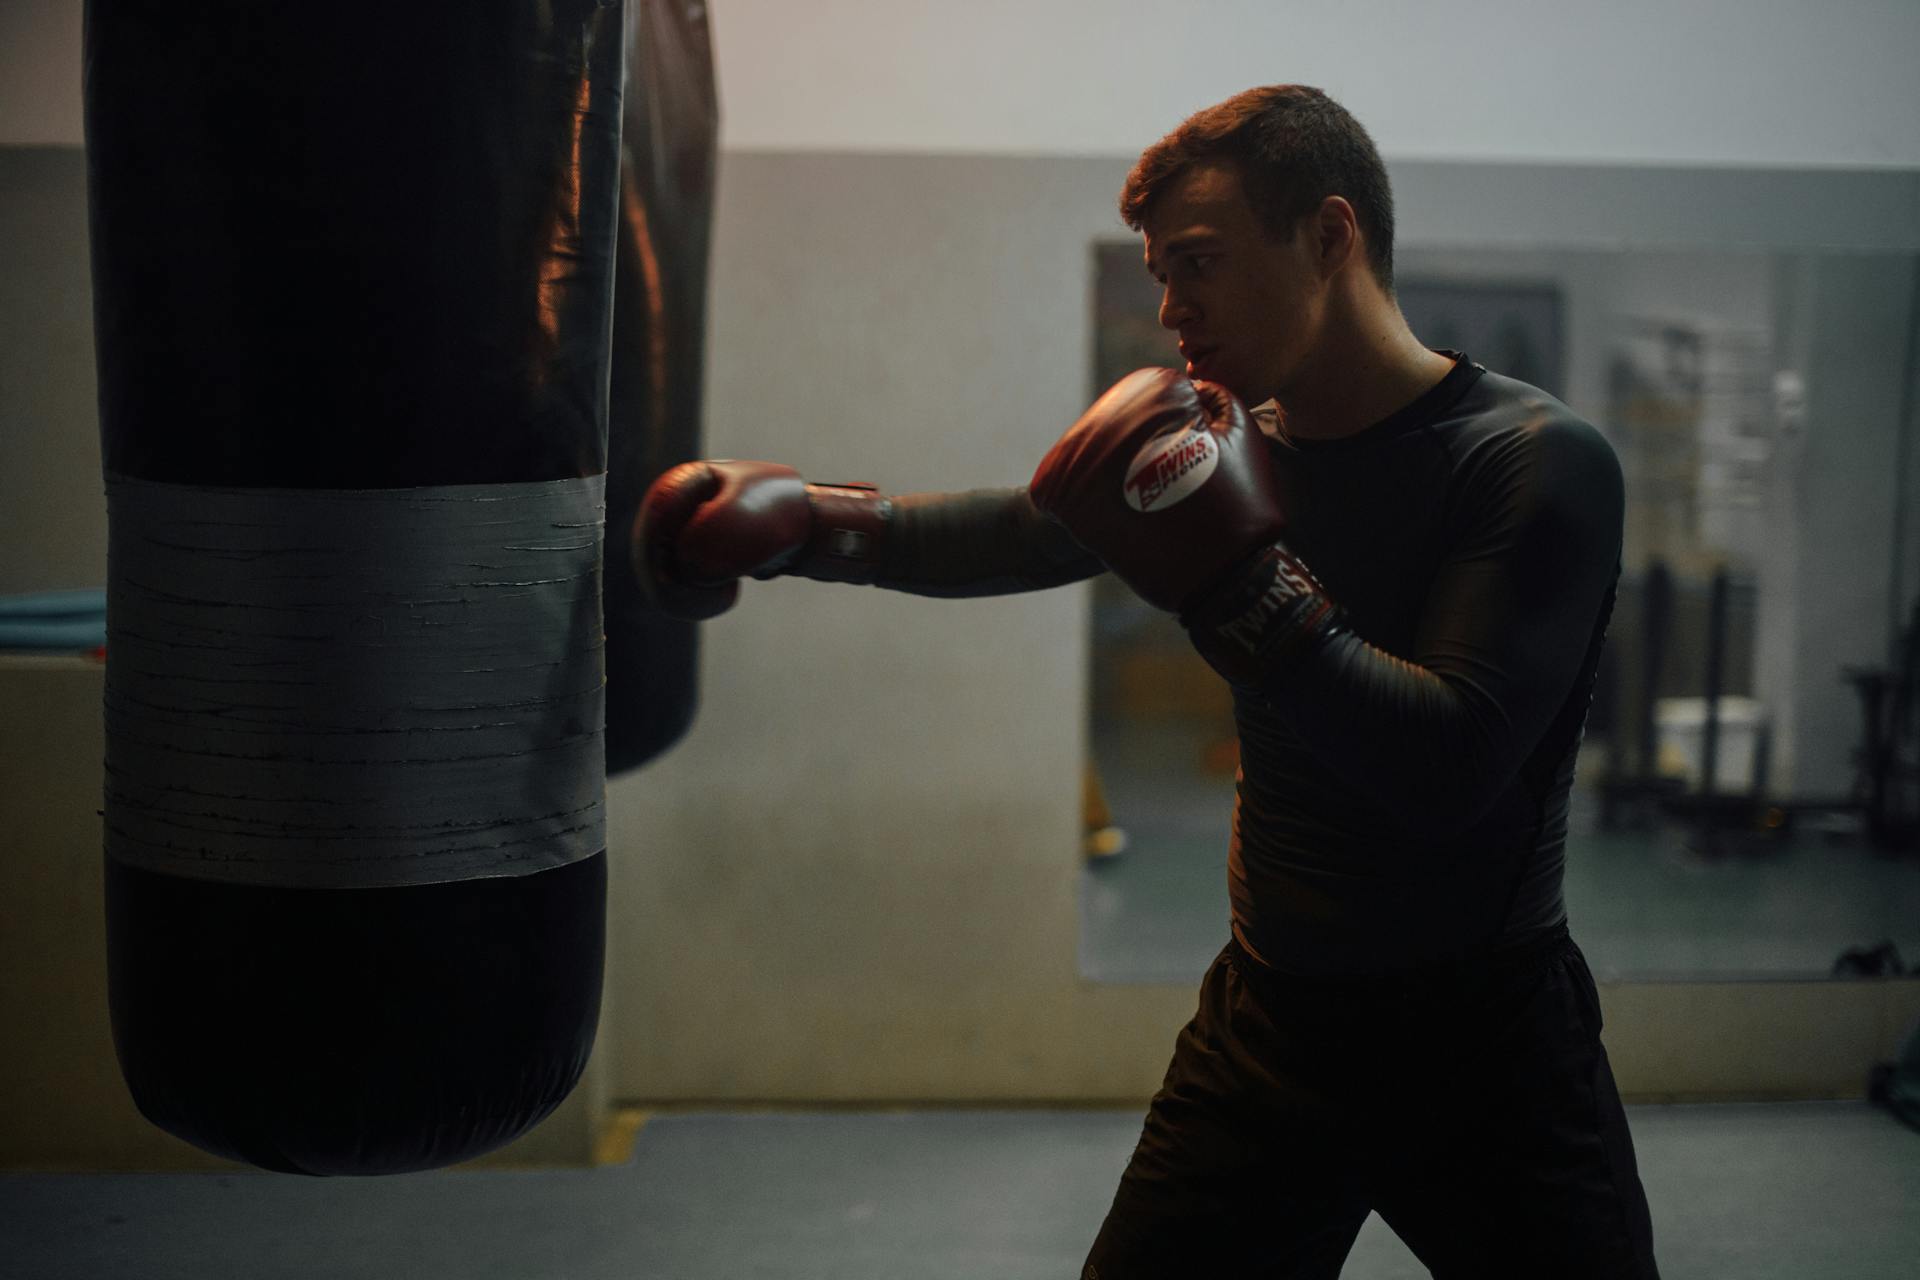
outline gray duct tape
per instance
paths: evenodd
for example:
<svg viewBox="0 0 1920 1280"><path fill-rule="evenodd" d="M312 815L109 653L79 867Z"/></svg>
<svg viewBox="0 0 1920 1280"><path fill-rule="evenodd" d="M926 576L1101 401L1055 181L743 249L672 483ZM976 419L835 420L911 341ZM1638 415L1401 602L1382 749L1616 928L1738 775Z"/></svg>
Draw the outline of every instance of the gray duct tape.
<svg viewBox="0 0 1920 1280"><path fill-rule="evenodd" d="M174 875L282 887L380 887L527 874L584 859L604 849L603 648L599 576L605 476L543 483L330 491L188 487L108 476L109 574L105 836L109 858Z"/></svg>

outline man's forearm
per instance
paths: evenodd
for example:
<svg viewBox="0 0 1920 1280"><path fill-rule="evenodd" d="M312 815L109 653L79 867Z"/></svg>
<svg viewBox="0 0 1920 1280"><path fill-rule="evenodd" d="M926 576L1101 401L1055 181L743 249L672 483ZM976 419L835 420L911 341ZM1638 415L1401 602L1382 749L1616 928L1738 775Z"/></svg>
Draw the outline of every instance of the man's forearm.
<svg viewBox="0 0 1920 1280"><path fill-rule="evenodd" d="M885 588L934 597L959 598L1007 594L1042 589L1092 577L1105 569L1099 560L1079 546L1063 528L1036 510L1023 487L944 493L914 493L894 498L886 546L874 584Z"/></svg>

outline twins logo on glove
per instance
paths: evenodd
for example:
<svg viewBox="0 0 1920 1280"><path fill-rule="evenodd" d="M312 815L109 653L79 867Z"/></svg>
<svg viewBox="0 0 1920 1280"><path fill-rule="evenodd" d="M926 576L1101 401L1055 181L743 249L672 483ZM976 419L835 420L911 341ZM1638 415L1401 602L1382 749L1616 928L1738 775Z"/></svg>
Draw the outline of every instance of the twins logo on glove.
<svg viewBox="0 0 1920 1280"><path fill-rule="evenodd" d="M1243 408L1223 387L1190 381L1174 370L1159 367L1135 371L1107 390L1055 444L1037 467L1028 489L1035 506L1060 524L1149 604L1176 614L1220 582L1235 565L1285 531L1265 438L1251 428Z"/></svg>
<svg viewBox="0 0 1920 1280"><path fill-rule="evenodd" d="M1214 472L1219 460L1219 450L1212 431L1203 426L1194 426L1185 430L1149 440L1136 454L1126 474L1122 491L1132 509L1143 513L1172 506L1198 490Z"/></svg>

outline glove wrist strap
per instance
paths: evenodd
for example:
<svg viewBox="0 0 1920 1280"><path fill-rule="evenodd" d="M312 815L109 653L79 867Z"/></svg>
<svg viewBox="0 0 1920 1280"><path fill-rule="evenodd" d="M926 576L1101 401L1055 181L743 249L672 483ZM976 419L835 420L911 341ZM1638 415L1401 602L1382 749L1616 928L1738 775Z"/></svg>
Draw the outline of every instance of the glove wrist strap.
<svg viewBox="0 0 1920 1280"><path fill-rule="evenodd" d="M1276 542L1257 551L1230 580L1229 585L1183 612L1181 620L1200 652L1220 670L1225 665L1235 668L1233 676L1245 673L1247 664L1275 657L1299 647L1336 618L1336 608L1308 567L1284 543Z"/></svg>
<svg viewBox="0 0 1920 1280"><path fill-rule="evenodd" d="M879 574L894 513L892 501L871 484L833 484L808 484L807 495L812 514L812 532L805 544L782 572L821 581L872 584Z"/></svg>

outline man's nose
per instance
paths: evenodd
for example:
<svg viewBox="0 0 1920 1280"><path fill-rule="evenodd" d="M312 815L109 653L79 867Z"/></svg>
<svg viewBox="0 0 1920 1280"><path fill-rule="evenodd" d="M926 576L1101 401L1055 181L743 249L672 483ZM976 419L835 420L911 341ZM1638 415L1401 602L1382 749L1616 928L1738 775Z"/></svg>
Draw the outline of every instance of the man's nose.
<svg viewBox="0 0 1920 1280"><path fill-rule="evenodd" d="M1164 288L1158 315L1158 321L1161 326L1170 330L1176 330L1193 316L1193 308L1189 302L1178 295L1173 288Z"/></svg>

